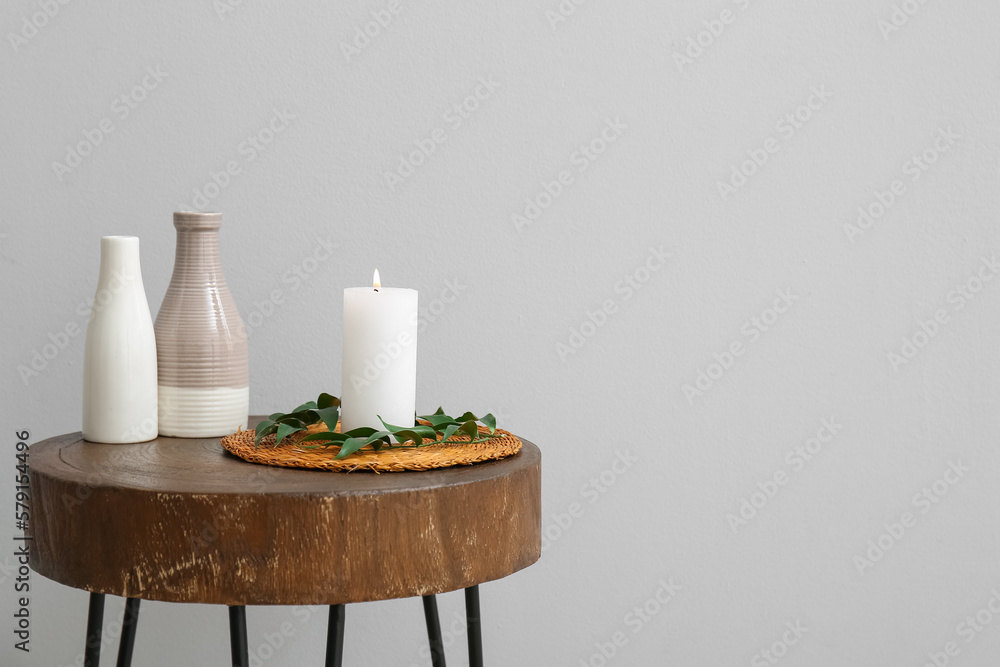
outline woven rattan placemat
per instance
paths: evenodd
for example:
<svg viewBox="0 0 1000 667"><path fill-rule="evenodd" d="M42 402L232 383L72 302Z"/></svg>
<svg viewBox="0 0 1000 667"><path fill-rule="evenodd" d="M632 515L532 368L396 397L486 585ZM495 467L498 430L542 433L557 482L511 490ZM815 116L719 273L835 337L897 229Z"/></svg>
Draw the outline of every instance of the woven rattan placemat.
<svg viewBox="0 0 1000 667"><path fill-rule="evenodd" d="M275 466L314 469L341 472L364 470L385 472L421 471L458 465L467 465L506 457L518 453L522 446L521 441L511 433L497 428L494 437L485 442L470 444L469 436L454 436L445 443L416 448L384 448L378 452L366 447L340 460L335 459L340 447L305 449L298 442L306 433L294 434L275 447L275 435L270 435L263 438L258 448L254 447L255 431L251 429L223 437L221 441L223 448L236 456L249 462ZM327 428L310 428L310 433ZM481 435L488 432L481 429Z"/></svg>

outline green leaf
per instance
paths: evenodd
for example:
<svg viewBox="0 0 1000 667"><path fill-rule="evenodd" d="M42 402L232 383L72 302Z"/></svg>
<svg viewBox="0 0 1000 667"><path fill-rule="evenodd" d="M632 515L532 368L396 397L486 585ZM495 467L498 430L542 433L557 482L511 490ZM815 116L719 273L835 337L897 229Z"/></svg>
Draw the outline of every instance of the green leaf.
<svg viewBox="0 0 1000 667"><path fill-rule="evenodd" d="M293 433L303 429L299 426L295 426L285 423L279 423L277 429L276 445L280 445L284 438Z"/></svg>
<svg viewBox="0 0 1000 667"><path fill-rule="evenodd" d="M459 429L461 425L457 423L454 423L447 426L441 433L441 440L445 441L456 433Z"/></svg>
<svg viewBox="0 0 1000 667"><path fill-rule="evenodd" d="M336 406L339 407L341 403L340 399L325 392L321 393L313 407L320 409Z"/></svg>
<svg viewBox="0 0 1000 667"><path fill-rule="evenodd" d="M471 420L465 422L459 427L458 432L468 435L474 440L478 435L478 427L475 421Z"/></svg>
<svg viewBox="0 0 1000 667"><path fill-rule="evenodd" d="M375 415L378 419L386 428L390 430L394 429L409 428L413 428L417 423L417 418L415 414L413 417L413 423L406 426L397 426L394 424L388 424L382 419L382 415Z"/></svg>
<svg viewBox="0 0 1000 667"><path fill-rule="evenodd" d="M364 427L342 434L334 433L340 417L341 400L337 397L324 392L316 400L304 403L289 413L276 412L256 426L255 447L266 436L277 433L276 442L280 443L291 434L306 429L307 425L323 422L330 431L315 433L302 438L301 442L317 442L309 448L326 447L341 442L341 450L336 458L342 458L369 444L377 451L384 446L393 446L392 438L401 444L412 442L415 447L445 441L457 434L466 435L474 442L486 441L496 433L496 418L491 412L480 418L471 412L465 412L456 418L446 414L440 405L434 413L415 417L413 425L392 425L380 419L385 430ZM478 421L490 431L488 436L481 437Z"/></svg>
<svg viewBox="0 0 1000 667"><path fill-rule="evenodd" d="M374 431L365 438L365 444L372 444L375 450L377 451L381 448L383 444L387 444L390 442L389 437L390 435L388 431ZM360 429L355 429L352 432L356 431Z"/></svg>
<svg viewBox="0 0 1000 667"><path fill-rule="evenodd" d="M331 432L334 431L339 420L339 406L335 405L318 409L313 411L324 423Z"/></svg>
<svg viewBox="0 0 1000 667"><path fill-rule="evenodd" d="M496 428L496 418L492 413L488 413L482 417L479 421L488 427L489 431L491 435L495 434Z"/></svg>
<svg viewBox="0 0 1000 667"><path fill-rule="evenodd" d="M286 423L299 422L304 425L315 423L318 421L313 409L308 409L303 411L292 412L282 416L276 420L280 423Z"/></svg>
<svg viewBox="0 0 1000 667"><path fill-rule="evenodd" d="M342 445L340 450L335 458L336 460L340 460L362 448L365 444L365 440L362 438L348 438Z"/></svg>
<svg viewBox="0 0 1000 667"><path fill-rule="evenodd" d="M392 433L398 443L403 443L411 440L417 447L421 446L425 436L413 429L402 429ZM429 438L433 439L433 434Z"/></svg>
<svg viewBox="0 0 1000 667"><path fill-rule="evenodd" d="M323 431L308 435L302 438L301 442L312 441L341 441L345 440L349 437L340 433L335 433L327 431Z"/></svg>
<svg viewBox="0 0 1000 667"><path fill-rule="evenodd" d="M275 432L280 433L283 426L285 430L289 432L294 432L306 429L304 424L297 420L290 420L288 421L279 421L275 423ZM276 445L280 443L280 441L276 441Z"/></svg>
<svg viewBox="0 0 1000 667"><path fill-rule="evenodd" d="M393 433L405 430L414 430L421 433L426 437L434 437L435 432L433 426L421 425L415 424L411 426L398 426L389 424L379 417L380 420L387 430Z"/></svg>
<svg viewBox="0 0 1000 667"><path fill-rule="evenodd" d="M452 424L460 423L453 418L447 415L432 414L420 418L429 422L434 427L439 430L443 427Z"/></svg>
<svg viewBox="0 0 1000 667"><path fill-rule="evenodd" d="M443 407L439 407L433 414L429 415L420 415L419 418L431 421L431 417L443 416L447 417L443 409ZM450 417L447 418L451 419Z"/></svg>
<svg viewBox="0 0 1000 667"><path fill-rule="evenodd" d="M398 426L386 423L380 416L378 418L385 428L392 433L408 428L409 427Z"/></svg>
<svg viewBox="0 0 1000 667"><path fill-rule="evenodd" d="M391 444L390 433L384 430L379 431L365 427L353 429L349 432L354 435L361 431L366 431L370 432L364 438L366 445L370 444L375 451L380 451L384 445Z"/></svg>
<svg viewBox="0 0 1000 667"><path fill-rule="evenodd" d="M375 433L380 432L375 429L367 426L363 426L361 427L357 427L346 432L345 431L345 435L352 437L359 437L366 438Z"/></svg>
<svg viewBox="0 0 1000 667"><path fill-rule="evenodd" d="M258 424L255 430L255 448L258 447L262 438L274 432L277 428L277 424L272 421L264 420Z"/></svg>

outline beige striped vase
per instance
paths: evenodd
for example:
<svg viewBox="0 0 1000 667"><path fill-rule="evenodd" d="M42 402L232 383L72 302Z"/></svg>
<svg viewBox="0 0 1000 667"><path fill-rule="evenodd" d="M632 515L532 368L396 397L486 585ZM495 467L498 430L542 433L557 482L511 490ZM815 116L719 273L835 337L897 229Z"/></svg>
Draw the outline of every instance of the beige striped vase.
<svg viewBox="0 0 1000 667"><path fill-rule="evenodd" d="M158 373L159 435L180 437L211 437L227 435L247 426L249 399L248 349L246 332L222 271L219 248L219 232L222 221L221 213L176 212L173 219L177 234L175 262L172 277L155 323Z"/></svg>

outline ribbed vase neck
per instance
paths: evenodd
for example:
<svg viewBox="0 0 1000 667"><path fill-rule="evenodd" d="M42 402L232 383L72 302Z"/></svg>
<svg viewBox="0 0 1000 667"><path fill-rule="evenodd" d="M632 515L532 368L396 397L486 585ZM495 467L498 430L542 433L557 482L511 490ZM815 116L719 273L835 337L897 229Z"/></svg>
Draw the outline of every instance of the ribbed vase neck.
<svg viewBox="0 0 1000 667"><path fill-rule="evenodd" d="M225 285L225 280L221 264L218 227L210 229L188 229L177 226L177 233L174 269L171 283L182 284L206 284Z"/></svg>
<svg viewBox="0 0 1000 667"><path fill-rule="evenodd" d="M217 230L221 227L222 221L222 214L217 212L202 213L200 212L175 212L173 215L174 226L178 229L197 231Z"/></svg>

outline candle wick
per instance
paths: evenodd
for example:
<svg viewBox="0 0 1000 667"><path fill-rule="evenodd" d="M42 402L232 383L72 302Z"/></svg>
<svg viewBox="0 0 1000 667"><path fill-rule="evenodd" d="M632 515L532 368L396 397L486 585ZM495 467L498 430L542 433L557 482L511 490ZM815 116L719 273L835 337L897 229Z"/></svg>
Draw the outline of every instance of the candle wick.
<svg viewBox="0 0 1000 667"><path fill-rule="evenodd" d="M378 292L379 291L378 288L373 288L375 292Z"/></svg>

